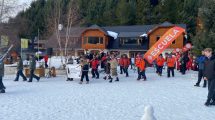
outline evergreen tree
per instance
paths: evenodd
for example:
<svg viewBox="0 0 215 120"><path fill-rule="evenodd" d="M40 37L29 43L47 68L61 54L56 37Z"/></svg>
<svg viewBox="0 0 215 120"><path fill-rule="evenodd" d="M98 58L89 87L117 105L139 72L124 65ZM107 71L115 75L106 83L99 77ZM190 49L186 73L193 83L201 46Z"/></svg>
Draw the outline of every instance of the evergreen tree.
<svg viewBox="0 0 215 120"><path fill-rule="evenodd" d="M150 4L149 0L137 0L136 7L136 24L150 24L150 14L151 10L150 8Z"/></svg>
<svg viewBox="0 0 215 120"><path fill-rule="evenodd" d="M207 0L209 1L204 1L204 3L202 3L202 6L199 10L199 16L203 23L203 29L198 31L197 35L196 35L194 40L194 44L196 48L194 48L198 51L202 50L207 47L213 48L214 51L215 47L215 13L215 1L213 0Z"/></svg>
<svg viewBox="0 0 215 120"><path fill-rule="evenodd" d="M200 4L200 0L185 0L183 4L181 5L183 5L183 9L179 11L178 17L178 19L179 17L178 22L183 23L187 25L187 30L188 32L191 36L196 34L197 16L198 18L198 9Z"/></svg>
<svg viewBox="0 0 215 120"><path fill-rule="evenodd" d="M125 0L119 0L119 1L116 7L116 20L119 25L129 25L134 24L135 13L134 9L135 11L134 7L135 9L135 4L132 2Z"/></svg>

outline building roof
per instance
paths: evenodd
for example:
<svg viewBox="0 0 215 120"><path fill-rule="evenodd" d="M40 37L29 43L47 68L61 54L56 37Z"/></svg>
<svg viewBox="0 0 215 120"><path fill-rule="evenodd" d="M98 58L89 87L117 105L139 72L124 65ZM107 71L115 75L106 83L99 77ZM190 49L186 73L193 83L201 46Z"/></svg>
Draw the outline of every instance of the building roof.
<svg viewBox="0 0 215 120"><path fill-rule="evenodd" d="M166 21L166 22L163 23L158 26L160 27L170 27L175 25L171 23Z"/></svg>
<svg viewBox="0 0 215 120"><path fill-rule="evenodd" d="M147 33L148 35L152 33L159 28L164 27L171 27L178 26L185 29L185 33L186 31L186 24L173 24L169 22L165 22L159 25L154 25L156 26Z"/></svg>
<svg viewBox="0 0 215 120"><path fill-rule="evenodd" d="M72 27L70 28L70 32L69 36L74 37L80 37L82 33L86 28L84 27ZM64 29L60 32L61 34L61 36L66 36L66 29Z"/></svg>
<svg viewBox="0 0 215 120"><path fill-rule="evenodd" d="M106 34L104 35L108 35L108 32L106 31L110 31L118 33L118 37L137 37L145 33L150 33L159 27L167 27L178 26L184 28L186 31L186 24L173 24L169 22L165 22L159 25L158 24L152 25L141 25L125 26L113 26L101 27L97 25L96 24L89 27L74 27L70 28L70 32L69 36L74 37L81 37L81 35L84 31L94 29L98 29L103 32ZM61 35L64 36L66 35L66 29L64 29L61 31Z"/></svg>
<svg viewBox="0 0 215 120"><path fill-rule="evenodd" d="M186 24L173 24L169 22L165 22L159 25L158 24L152 25L141 25L125 26L114 26L102 27L107 31L111 31L116 32L120 35L117 37L138 37L143 34L146 33L150 33L156 29L160 27L169 27L178 26L184 28L186 31Z"/></svg>
<svg viewBox="0 0 215 120"><path fill-rule="evenodd" d="M147 33L156 26L152 25L134 25L132 26L115 26L103 27L105 30L110 31L116 32L120 35L117 37L137 37L145 33Z"/></svg>
<svg viewBox="0 0 215 120"><path fill-rule="evenodd" d="M87 28L85 28L85 29L82 33L86 31L86 30L97 29L103 32L104 33L106 34L104 35L108 35L107 30L95 24Z"/></svg>

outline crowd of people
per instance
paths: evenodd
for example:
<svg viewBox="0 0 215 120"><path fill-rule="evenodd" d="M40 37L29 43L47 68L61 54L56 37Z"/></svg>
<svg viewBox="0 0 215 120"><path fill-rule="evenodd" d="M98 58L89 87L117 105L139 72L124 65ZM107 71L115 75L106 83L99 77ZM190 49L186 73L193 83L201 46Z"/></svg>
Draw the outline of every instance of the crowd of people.
<svg viewBox="0 0 215 120"><path fill-rule="evenodd" d="M208 86L208 98L205 104L207 106L211 105L215 105L215 58L212 54L212 48L206 48L200 56L196 57L188 52L184 52L180 53L181 52L173 53L165 53L165 55L160 54L158 58L154 60L153 64L151 64L155 67L157 75L162 77L163 70L167 68L167 77L170 78L175 76L175 69L181 72L182 75L186 74L186 70L193 70L198 71L198 78L197 83L193 86L199 87L202 78L204 82L203 86L204 88ZM79 84L83 84L84 77L86 80L86 84L89 84L89 73L91 69L92 78L98 79L102 76L100 76L99 67L103 70L105 74L103 77L104 80L109 80L110 84L114 81L118 82L120 80L118 74L117 67L119 66L120 69L119 74L125 74L125 77L129 77L129 73L128 70L130 65L132 69L137 70L137 80L140 81L140 80L147 81L146 72L146 67L151 65L144 59L144 55L139 53L134 58L130 58L125 54L119 56L118 52L110 54L107 53L91 54L82 55L78 60L77 58L77 63L80 63L81 69L81 76ZM30 70L30 76L28 82L32 82L34 77L39 82L40 78L34 74L36 67L36 63L35 56L31 54L30 58L30 62L29 66ZM23 73L23 63L22 59L19 55L17 58L18 62L17 63L17 72L16 77L14 81L19 81L19 76L23 77L23 81L27 81L26 77ZM5 93L6 88L3 83L2 79L4 75L4 64L1 60L0 65L0 93ZM48 57L46 60L46 67L48 67L47 62Z"/></svg>
<svg viewBox="0 0 215 120"><path fill-rule="evenodd" d="M39 77L34 74L34 72L36 68L36 60L34 55L31 55L30 58L29 64L30 74L28 82L32 82L34 77L35 78L36 78L39 83L40 78L41 77ZM21 56L18 56L17 59L17 72L16 77L14 81L19 81L19 79L20 75L23 79L23 81L27 81L27 79L25 75L23 73L23 62ZM3 60L1 61L0 62L0 93L5 93L5 91L6 87L4 85L2 81L2 79L4 75L4 64Z"/></svg>

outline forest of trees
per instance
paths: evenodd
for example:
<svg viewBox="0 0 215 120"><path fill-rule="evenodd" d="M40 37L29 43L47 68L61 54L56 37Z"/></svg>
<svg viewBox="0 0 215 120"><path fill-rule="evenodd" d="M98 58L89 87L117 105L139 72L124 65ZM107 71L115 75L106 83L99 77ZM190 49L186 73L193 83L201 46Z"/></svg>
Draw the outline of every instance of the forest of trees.
<svg viewBox="0 0 215 120"><path fill-rule="evenodd" d="M33 38L38 34L38 28L40 33L44 39L52 35L56 27L56 20L64 26L89 26L93 24L96 24L100 26L132 25L160 24L166 21L176 24L182 23L187 25L188 36L193 43L197 51L203 49L201 48L210 47L215 48L215 0L158 0L158 3L154 2L157 0L38 0L31 3L31 7L24 11L22 11L14 18L9 20L9 22L16 22L20 23L18 27L20 30L20 37ZM203 24L203 28L197 31L197 18L201 20ZM69 24L68 20L68 16L71 20Z"/></svg>

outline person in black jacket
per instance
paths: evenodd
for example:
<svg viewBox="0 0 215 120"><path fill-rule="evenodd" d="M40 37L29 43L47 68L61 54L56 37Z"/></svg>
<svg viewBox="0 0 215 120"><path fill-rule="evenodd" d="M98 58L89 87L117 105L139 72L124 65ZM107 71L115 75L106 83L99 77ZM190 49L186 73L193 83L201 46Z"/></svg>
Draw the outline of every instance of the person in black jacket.
<svg viewBox="0 0 215 120"><path fill-rule="evenodd" d="M188 53L186 52L185 54L184 52L180 61L181 65L181 73L184 75L186 71L186 67L187 63L189 60Z"/></svg>
<svg viewBox="0 0 215 120"><path fill-rule="evenodd" d="M205 56L207 57L205 63L204 71L203 72L204 80L207 80L208 82L208 95L207 99L205 103L206 106L213 105L215 105L215 56L212 55L212 49L210 48L206 48L205 51Z"/></svg>
<svg viewBox="0 0 215 120"><path fill-rule="evenodd" d="M81 61L81 65L82 69L81 73L82 71L81 79L79 83L80 84L84 83L83 82L84 77L86 77L86 84L89 84L89 76L88 78L89 65L88 60L86 56L85 55Z"/></svg>
<svg viewBox="0 0 215 120"><path fill-rule="evenodd" d="M5 93L5 89L6 89L2 81L2 80L4 76L4 64L3 60L0 60L0 93ZM0 55L0 57L1 57L1 56Z"/></svg>
<svg viewBox="0 0 215 120"><path fill-rule="evenodd" d="M23 79L23 81L27 81L27 78L24 76L23 71L23 62L21 56L18 56L17 59L18 60L17 63L17 73L16 77L14 81L18 81L19 80L19 76L21 76Z"/></svg>

